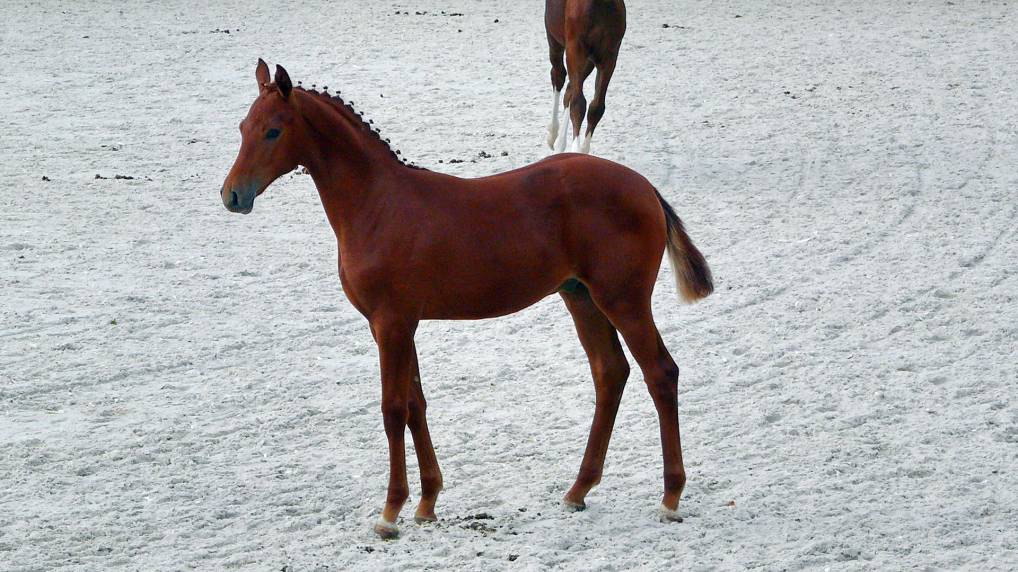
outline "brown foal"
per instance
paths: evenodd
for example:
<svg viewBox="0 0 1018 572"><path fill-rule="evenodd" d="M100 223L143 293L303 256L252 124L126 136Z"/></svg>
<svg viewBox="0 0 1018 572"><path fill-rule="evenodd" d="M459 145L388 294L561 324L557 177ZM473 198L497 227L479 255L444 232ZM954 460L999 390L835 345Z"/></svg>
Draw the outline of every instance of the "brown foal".
<svg viewBox="0 0 1018 572"><path fill-rule="evenodd" d="M260 59L255 73L260 92L240 126L243 144L221 190L221 198L230 212L250 213L255 199L277 178L301 164L313 178L339 246L341 283L349 300L368 319L380 356L384 428L389 444L390 476L386 501L376 531L385 538L397 535L396 519L409 494L405 460L405 429L409 427L419 460L422 495L414 517L419 521L435 520L435 501L442 487L442 477L429 434L414 337L420 319L484 319L516 312L557 291L563 297L589 359L596 390L595 416L578 477L565 496L566 505L583 509L585 496L599 481L616 413L630 369L616 333L621 333L639 365L658 413L664 461L663 518L679 521L677 509L686 478L682 461L677 404L677 368L661 339L651 314L651 295L666 246L684 299L691 302L709 295L713 288L708 266L683 229L680 219L644 177L621 165L586 155L561 154L513 171L477 179L463 179L405 165L371 126L338 97L293 86L286 70L277 66L274 82Z"/></svg>
<svg viewBox="0 0 1018 572"><path fill-rule="evenodd" d="M551 65L551 78L554 92L553 111L547 141L548 147L560 152L564 151L570 117L572 124L572 152L589 153L592 135L604 113L607 88L614 71L621 43L626 30L626 9L623 0L546 0L545 21ZM594 98L588 107L583 92L583 83L596 66L597 72ZM563 99L568 112L563 114L561 133L559 129L558 114L563 88L568 74L569 84ZM579 137L585 111L587 122L586 134L581 144Z"/></svg>

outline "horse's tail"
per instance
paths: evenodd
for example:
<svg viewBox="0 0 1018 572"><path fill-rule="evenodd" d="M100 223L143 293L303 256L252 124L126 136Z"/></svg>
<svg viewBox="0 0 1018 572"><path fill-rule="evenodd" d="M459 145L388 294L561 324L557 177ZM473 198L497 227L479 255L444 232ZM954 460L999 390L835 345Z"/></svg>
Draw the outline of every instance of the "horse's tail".
<svg viewBox="0 0 1018 572"><path fill-rule="evenodd" d="M667 250L676 279L679 292L684 301L691 303L706 297L713 292L713 284L711 272L707 263L700 251L694 245L684 229L683 223L672 208L664 199L659 192L655 191L665 215L667 228Z"/></svg>

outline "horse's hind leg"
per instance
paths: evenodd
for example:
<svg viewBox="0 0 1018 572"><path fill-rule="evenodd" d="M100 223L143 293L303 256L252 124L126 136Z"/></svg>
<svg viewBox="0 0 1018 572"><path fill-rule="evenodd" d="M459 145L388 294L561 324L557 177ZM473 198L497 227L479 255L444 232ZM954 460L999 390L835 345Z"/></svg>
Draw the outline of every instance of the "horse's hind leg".
<svg viewBox="0 0 1018 572"><path fill-rule="evenodd" d="M566 148L568 136L574 131L579 132L579 127L570 130L570 126L572 111L572 103L575 91L579 91L581 99L583 97L582 92L582 87L583 81L591 73L594 68L593 63L585 59L580 63L585 67L577 73L572 73L571 76L577 76L581 79L577 81L570 79L568 84L566 85L563 104L565 108L562 119L561 131L555 148L556 152L564 152ZM582 113L579 120L582 121Z"/></svg>
<svg viewBox="0 0 1018 572"><path fill-rule="evenodd" d="M586 112L587 102L583 92L583 84L594 68L594 63L590 60L586 51L575 42L570 42L566 49L566 56L569 84L565 98L569 108L569 114L572 125L572 139L571 151L578 152L580 147L579 138L583 119Z"/></svg>
<svg viewBox="0 0 1018 572"><path fill-rule="evenodd" d="M414 347L413 362L413 376L409 393L409 406L408 425L413 439L419 466L422 491L422 495L415 514L415 520L420 523L438 520L434 510L437 498L443 487L443 479L431 439L426 418L427 405L421 384L419 367L415 348Z"/></svg>
<svg viewBox="0 0 1018 572"><path fill-rule="evenodd" d="M682 456L677 403L677 385L679 370L663 343L651 314L650 297L651 286L645 294L631 294L624 298L617 297L604 298L592 288L593 298L623 336L630 350L641 369L658 414L664 463L664 492L661 515L664 520L682 521L677 512L679 501L686 479ZM630 292L638 293L643 289L633 288Z"/></svg>
<svg viewBox="0 0 1018 572"><path fill-rule="evenodd" d="M618 53L616 51L597 66L597 73L595 85L595 95L589 106L587 113L587 124L586 133L580 149L581 153L589 153L592 136L596 127L603 116L605 110L606 92L615 68Z"/></svg>
<svg viewBox="0 0 1018 572"><path fill-rule="evenodd" d="M575 482L564 498L564 504L575 509L583 509L585 505L585 496L601 479L606 454L619 406L629 373L629 364L624 354L615 329L606 317L595 305L585 287L581 286L579 290L571 293L563 291L561 294L573 318L580 341L588 357L596 391L595 413L581 466Z"/></svg>
<svg viewBox="0 0 1018 572"><path fill-rule="evenodd" d="M551 79L553 90L553 109L552 118L548 128L547 146L553 150L559 133L559 108L562 101L562 92L566 79L567 73L564 61L565 48L558 43L549 33L548 35L549 51L549 55L552 67L551 72Z"/></svg>

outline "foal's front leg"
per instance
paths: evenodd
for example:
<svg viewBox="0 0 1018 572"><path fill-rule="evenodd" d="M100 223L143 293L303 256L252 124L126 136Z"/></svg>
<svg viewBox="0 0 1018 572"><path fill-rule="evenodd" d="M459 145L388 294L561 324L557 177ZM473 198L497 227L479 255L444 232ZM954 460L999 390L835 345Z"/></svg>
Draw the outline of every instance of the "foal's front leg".
<svg viewBox="0 0 1018 572"><path fill-rule="evenodd" d="M408 321L391 319L372 319L371 326L379 351L381 369L382 391L381 405L385 430L389 447L390 475L387 496L381 517L373 530L386 540L398 536L396 521L402 507L409 495L405 454L405 434L409 413L408 402L414 368L413 337L417 323Z"/></svg>
<svg viewBox="0 0 1018 572"><path fill-rule="evenodd" d="M412 379L409 398L409 412L408 423L414 442L419 465L422 491L420 501L414 517L418 523L436 521L435 506L437 498L443 487L443 479L431 439L426 418L426 412L427 406L420 379L420 373L415 346L412 352L413 360Z"/></svg>

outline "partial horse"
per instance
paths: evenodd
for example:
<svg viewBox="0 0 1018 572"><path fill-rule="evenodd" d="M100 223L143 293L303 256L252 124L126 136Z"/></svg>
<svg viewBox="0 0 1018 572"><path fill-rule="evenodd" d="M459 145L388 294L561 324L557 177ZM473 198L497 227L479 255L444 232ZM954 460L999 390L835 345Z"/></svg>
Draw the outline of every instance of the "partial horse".
<svg viewBox="0 0 1018 572"><path fill-rule="evenodd" d="M339 276L348 299L367 319L379 351L381 370L381 408L389 449L389 487L382 515L374 530L384 538L397 535L396 520L409 494L405 457L405 430L409 426L420 465L421 497L414 517L419 521L435 520L435 501L444 484L429 432L414 335L421 319L484 319L518 311L557 291L563 298L588 356L596 390L594 419L578 476L564 498L567 506L583 509L587 492L599 482L612 428L630 369L617 334L621 333L639 365L658 414L663 455L664 491L661 513L664 519L679 520L677 509L686 478L682 460L677 403L678 370L656 328L651 309L651 296L665 249L669 253L682 297L691 302L709 295L713 288L708 264L688 237L678 216L644 177L621 165L586 155L558 155L513 171L476 179L461 179L404 164L375 130L339 97L293 86L287 71L278 66L273 81L263 60L255 68L259 94L239 128L243 142L219 195L230 212L250 213L258 196L280 176L302 165L313 179L338 242L341 262Z"/></svg>
<svg viewBox="0 0 1018 572"><path fill-rule="evenodd" d="M545 21L551 66L551 78L553 89L553 110L547 141L549 147L559 152L565 151L570 119L572 124L572 142L570 148L573 152L589 153L592 136L605 111L607 88L614 71L621 43L626 30L626 9L623 0L546 0ZM588 107L583 91L583 83L596 66L597 72L594 98ZM563 114L561 131L559 125L559 105L563 100L562 92L567 76L569 81L564 98L564 104L568 112ZM580 133L585 112L587 123L586 133L581 143Z"/></svg>

